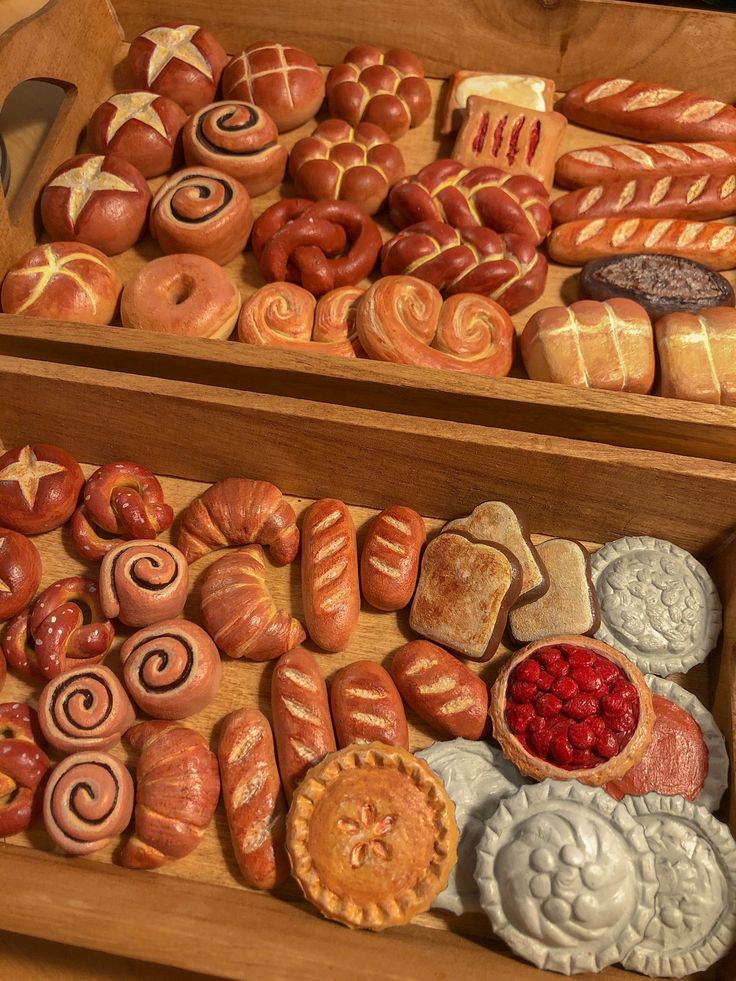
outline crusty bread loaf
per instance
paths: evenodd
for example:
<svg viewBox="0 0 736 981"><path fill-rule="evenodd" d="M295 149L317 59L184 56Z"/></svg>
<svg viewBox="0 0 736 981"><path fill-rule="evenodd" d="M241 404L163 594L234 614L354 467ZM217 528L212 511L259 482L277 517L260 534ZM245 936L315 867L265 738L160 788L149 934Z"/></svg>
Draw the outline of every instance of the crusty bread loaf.
<svg viewBox="0 0 736 981"><path fill-rule="evenodd" d="M661 372L661 395L668 397L725 405L736 405L736 310L732 307L716 307L696 313L675 313L664 316L655 325L655 329Z"/></svg>
<svg viewBox="0 0 736 981"><path fill-rule="evenodd" d="M654 177L692 175L723 175L736 172L736 142L711 142L694 143L616 144L584 148L567 152L557 159L555 170L555 183L564 188L575 188L645 177Z"/></svg>

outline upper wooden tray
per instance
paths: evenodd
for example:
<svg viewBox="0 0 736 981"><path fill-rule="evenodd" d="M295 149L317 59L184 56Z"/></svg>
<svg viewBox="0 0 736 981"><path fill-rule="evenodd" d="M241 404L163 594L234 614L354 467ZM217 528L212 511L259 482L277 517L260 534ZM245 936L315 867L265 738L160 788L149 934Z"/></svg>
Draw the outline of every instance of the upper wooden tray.
<svg viewBox="0 0 736 981"><path fill-rule="evenodd" d="M731 55L736 41L736 18L725 14L597 0L519 0L511 5L499 0L456 7L447 0L432 4L430 18L420 0L397 4L382 0L348 5L341 2L221 3L138 0L115 0L122 28L107 0L53 0L41 12L0 37L0 102L25 78L47 78L67 88L60 112L26 180L7 203L0 196L0 274L38 239L40 232L36 202L51 169L82 146L85 125L96 103L127 83L120 63L126 49L124 39L167 17L208 25L232 52L261 37L272 36L302 44L325 64L336 63L352 43L402 44L420 53L430 74L437 109L423 126L409 132L399 143L410 173L449 151L452 142L436 132L444 95L441 79L461 67L532 72L555 77L559 90L594 75L622 75L703 90L730 101L736 94ZM0 314L0 352L82 365L105 365L160 376L460 421L736 461L736 409L644 396L581 390L527 380L519 366L510 379L492 379L365 361L356 362L226 342L180 339L149 333L68 325ZM535 309L575 299L575 269L552 264L544 297L514 318L519 331ZM229 264L245 298L263 283L252 253L247 252ZM159 252L154 242L149 238L114 260L124 280ZM561 150L615 139L570 125ZM278 198L279 190L253 200L256 215ZM310 122L283 139L289 145L313 128ZM384 217L384 236L392 231Z"/></svg>

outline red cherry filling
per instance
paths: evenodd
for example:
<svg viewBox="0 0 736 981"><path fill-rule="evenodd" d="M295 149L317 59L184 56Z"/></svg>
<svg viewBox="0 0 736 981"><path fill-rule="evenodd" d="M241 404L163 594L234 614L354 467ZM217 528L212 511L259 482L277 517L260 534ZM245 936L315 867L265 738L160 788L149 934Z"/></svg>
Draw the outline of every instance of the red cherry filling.
<svg viewBox="0 0 736 981"><path fill-rule="evenodd" d="M512 671L508 682L505 715L510 729L530 754L565 769L587 769L604 763L622 751L633 735L639 720L639 699L637 689L627 678L621 667L596 651L567 644L539 648Z"/></svg>

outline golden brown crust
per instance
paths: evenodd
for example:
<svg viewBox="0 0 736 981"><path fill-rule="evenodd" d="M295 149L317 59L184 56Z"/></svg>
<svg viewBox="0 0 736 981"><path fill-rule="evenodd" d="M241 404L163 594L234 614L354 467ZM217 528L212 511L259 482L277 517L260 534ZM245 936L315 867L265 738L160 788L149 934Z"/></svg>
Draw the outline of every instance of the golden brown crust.
<svg viewBox="0 0 736 981"><path fill-rule="evenodd" d="M521 772L538 780L549 778L564 780L576 779L591 786L601 786L611 780L618 779L641 760L650 742L655 718L651 693L643 674L626 656L603 642L586 636L563 635L543 639L529 644L520 650L505 664L491 690L489 714L493 725L493 733L507 758L513 762ZM565 769L531 754L510 730L505 716L507 683L514 668L539 648L568 644L592 650L614 662L637 690L639 698L639 720L631 738L622 751L606 762L589 769Z"/></svg>
<svg viewBox="0 0 736 981"><path fill-rule="evenodd" d="M294 875L306 897L327 917L353 927L380 930L405 923L428 908L435 896L444 889L456 859L458 832L453 805L438 777L424 763L402 748L375 743L347 748L330 755L309 771L294 797L287 820L287 847Z"/></svg>

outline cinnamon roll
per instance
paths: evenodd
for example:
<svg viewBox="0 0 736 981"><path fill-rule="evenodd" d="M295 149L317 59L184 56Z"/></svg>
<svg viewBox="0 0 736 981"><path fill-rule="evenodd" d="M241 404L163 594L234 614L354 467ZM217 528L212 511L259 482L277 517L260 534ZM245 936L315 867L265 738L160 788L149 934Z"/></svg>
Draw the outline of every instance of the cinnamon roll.
<svg viewBox="0 0 736 981"><path fill-rule="evenodd" d="M103 560L100 569L100 601L105 616L116 617L127 626L140 627L179 616L185 606L189 582L188 565L182 553L174 546L156 541L124 542L110 551Z"/></svg>
<svg viewBox="0 0 736 981"><path fill-rule="evenodd" d="M107 750L119 742L123 733L135 722L135 711L123 687L110 669L102 665L75 668L51 680L41 692L38 709L39 723L44 737L51 746L65 753L88 750Z"/></svg>

